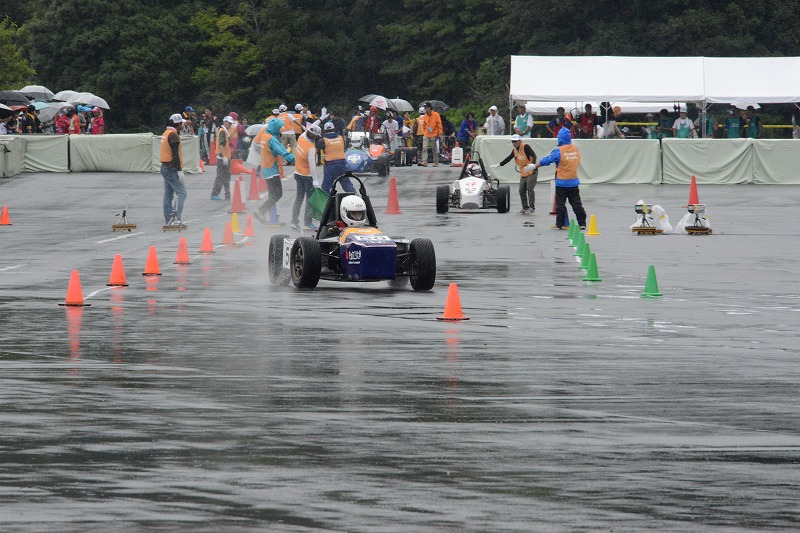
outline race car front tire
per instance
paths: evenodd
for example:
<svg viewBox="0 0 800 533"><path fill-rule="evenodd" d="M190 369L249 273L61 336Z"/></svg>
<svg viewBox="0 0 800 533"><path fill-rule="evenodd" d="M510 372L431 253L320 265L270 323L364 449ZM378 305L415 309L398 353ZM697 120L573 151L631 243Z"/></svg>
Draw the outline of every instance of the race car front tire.
<svg viewBox="0 0 800 533"><path fill-rule="evenodd" d="M434 247L432 242L426 238L419 238L411 241L409 249L411 257L409 268L409 275L412 288L417 291L426 291L432 289L434 285L436 276L436 260Z"/></svg>
<svg viewBox="0 0 800 533"><path fill-rule="evenodd" d="M389 164L390 166L389 157L387 154L382 154L375 160L374 167L377 172L379 176L384 177L389 174Z"/></svg>
<svg viewBox="0 0 800 533"><path fill-rule="evenodd" d="M497 213L507 213L510 209L510 186L499 186L497 192Z"/></svg>
<svg viewBox="0 0 800 533"><path fill-rule="evenodd" d="M447 213L449 209L449 205L450 189L449 185L438 185L436 191L436 213L441 214Z"/></svg>
<svg viewBox="0 0 800 533"><path fill-rule="evenodd" d="M316 287L320 278L321 272L321 249L319 243L316 239L308 237L299 237L294 243L290 253L290 264L291 278L293 283L297 288L306 289L312 289Z"/></svg>
<svg viewBox="0 0 800 533"><path fill-rule="evenodd" d="M279 286L284 286L288 284L290 279L289 272L283 268L283 251L284 239L289 236L281 233L271 236L268 251L268 264L269 278L272 285Z"/></svg>

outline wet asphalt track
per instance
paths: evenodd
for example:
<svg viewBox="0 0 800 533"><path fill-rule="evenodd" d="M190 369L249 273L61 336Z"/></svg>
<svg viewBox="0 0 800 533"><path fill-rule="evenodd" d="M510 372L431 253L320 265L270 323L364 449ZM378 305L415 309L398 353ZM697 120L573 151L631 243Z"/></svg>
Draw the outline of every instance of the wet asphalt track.
<svg viewBox="0 0 800 533"><path fill-rule="evenodd" d="M603 282L586 284L564 233L549 230L549 183L538 184L538 215L435 214L435 185L453 180L454 168L396 169L402 215L386 216L388 179L371 176L367 181L382 229L391 234L433 239L438 259L437 285L428 293L389 289L383 284L322 283L313 291L269 287L265 251L271 230L256 224L256 237L221 247L229 204L208 200L214 168L202 176L190 176L185 216L191 266L173 266L179 235L160 231L161 177L156 174L28 174L0 181L0 204L9 206L12 226L0 227L0 356L3 360L0 381L0 529L5 531L174 530L221 531L634 531L795 530L800 523L799 317L799 186L699 186L700 201L707 203L715 236L635 237L629 231L638 198L663 205L675 224L688 197L688 186L583 186L586 210L597 215L601 235L590 239ZM457 282L467 323L439 323L449 282ZM71 269L80 271L86 309L62 308ZM106 288L116 253L122 254L129 287ZM654 263L663 299L641 299L648 265ZM111 225L127 200L134 233L111 233ZM162 277L141 277L150 245L157 247ZM204 227L210 227L217 252L209 257L198 253ZM289 178L279 212L287 222L295 186ZM518 211L519 198L512 184L512 209Z"/></svg>

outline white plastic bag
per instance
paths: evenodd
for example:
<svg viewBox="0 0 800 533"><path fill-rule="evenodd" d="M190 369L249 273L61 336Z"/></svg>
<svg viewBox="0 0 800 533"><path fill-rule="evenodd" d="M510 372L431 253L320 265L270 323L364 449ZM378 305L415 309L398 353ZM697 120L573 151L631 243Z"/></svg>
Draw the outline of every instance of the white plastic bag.
<svg viewBox="0 0 800 533"><path fill-rule="evenodd" d="M246 161L247 163L252 165L257 166L261 164L261 160L260 147L257 143L251 143L251 144L248 150L248 155Z"/></svg>
<svg viewBox="0 0 800 533"><path fill-rule="evenodd" d="M656 230L664 234L670 234L673 232L673 228L669 221L668 216L663 208L659 205L653 205L652 210L652 216L655 222Z"/></svg>

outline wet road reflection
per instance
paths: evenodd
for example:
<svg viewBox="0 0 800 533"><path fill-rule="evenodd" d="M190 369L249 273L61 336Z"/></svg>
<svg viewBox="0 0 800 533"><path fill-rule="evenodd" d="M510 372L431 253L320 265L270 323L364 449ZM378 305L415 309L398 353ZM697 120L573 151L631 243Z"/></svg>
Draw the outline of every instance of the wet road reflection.
<svg viewBox="0 0 800 533"><path fill-rule="evenodd" d="M440 228L427 225L430 205L403 205L405 219L381 218L390 233L431 237L437 246L438 280L434 291L389 290L385 283L350 285L323 283L313 291L269 287L265 263L268 230L261 227L249 246L220 247L207 257L196 255L204 223L185 234L192 254L189 266L162 261L162 276L128 275L128 287L106 288L110 252L141 259L153 240L163 250L176 250L179 236L149 233L97 247L80 239L81 229L64 228L63 239L80 248L82 281L93 307L59 307L68 273L37 265L0 274L6 288L0 298L0 412L2 461L0 522L5 530L332 530L336 531L733 530L795 529L798 522L800 432L796 388L800 372L794 347L800 298L783 277L759 284L735 263L733 250L715 260L728 267L691 280L682 279L680 259L695 251L698 241L661 240L681 253L663 256L663 300L643 300L638 254L656 254L651 240L634 250L608 227L592 249L603 255L603 283L585 284L568 243L543 229L518 224L519 218L500 218L505 228L487 227L487 215L443 218ZM449 282L457 283L468 322L439 322ZM27 240L20 238L9 260L21 264ZM400 184L401 199L416 194L419 184ZM779 262L784 243L763 239ZM474 237L479 230L492 235L478 246ZM59 259L73 269L74 250Z"/></svg>

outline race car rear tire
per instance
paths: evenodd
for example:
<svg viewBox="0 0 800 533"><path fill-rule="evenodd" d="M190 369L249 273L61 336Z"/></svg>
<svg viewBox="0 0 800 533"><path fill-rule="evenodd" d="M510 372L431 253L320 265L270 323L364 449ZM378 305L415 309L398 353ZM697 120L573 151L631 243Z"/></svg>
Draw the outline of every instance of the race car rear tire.
<svg viewBox="0 0 800 533"><path fill-rule="evenodd" d="M409 268L409 275L412 288L417 291L424 291L431 290L434 286L436 275L436 260L434 247L432 242L426 238L419 238L411 241L409 249L411 257Z"/></svg>
<svg viewBox="0 0 800 533"><path fill-rule="evenodd" d="M279 286L284 286L288 284L290 279L290 275L288 271L283 268L283 249L284 239L289 236L281 233L271 236L268 251L268 262L269 278L272 285Z"/></svg>
<svg viewBox="0 0 800 533"><path fill-rule="evenodd" d="M308 237L299 237L294 243L290 253L290 264L291 278L293 283L297 288L306 289L312 289L316 287L320 278L321 270L321 249L319 243L316 239Z"/></svg>
<svg viewBox="0 0 800 533"><path fill-rule="evenodd" d="M389 171L389 167L390 163L388 154L382 154L375 159L374 167L377 172L379 176L384 177L388 175Z"/></svg>
<svg viewBox="0 0 800 533"><path fill-rule="evenodd" d="M499 186L497 192L497 209L498 213L507 213L510 209L510 186Z"/></svg>
<svg viewBox="0 0 800 533"><path fill-rule="evenodd" d="M436 213L443 214L448 212L449 208L450 187L447 185L438 185L436 191Z"/></svg>

